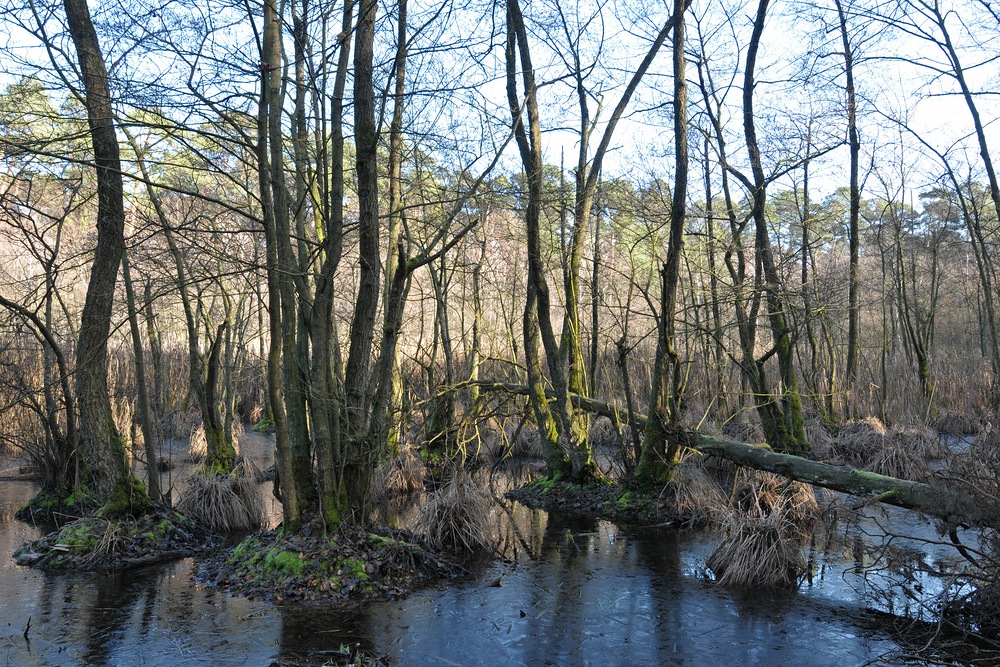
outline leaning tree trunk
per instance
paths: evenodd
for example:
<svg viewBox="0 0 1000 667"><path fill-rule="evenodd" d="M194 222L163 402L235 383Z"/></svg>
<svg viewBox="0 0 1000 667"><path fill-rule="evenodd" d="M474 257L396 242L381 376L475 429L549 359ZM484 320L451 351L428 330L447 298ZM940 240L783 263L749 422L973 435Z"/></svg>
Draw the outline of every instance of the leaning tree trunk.
<svg viewBox="0 0 1000 667"><path fill-rule="evenodd" d="M120 155L114 124L108 76L94 27L85 0L64 0L69 30L78 54L97 175L98 212L97 217L97 242L80 326L77 350L77 398L80 410L80 429L83 458L89 468L87 484L108 515L141 512L150 504L146 489L131 473L124 441L114 423L108 386L107 367L108 346L115 286L124 247L124 205Z"/></svg>

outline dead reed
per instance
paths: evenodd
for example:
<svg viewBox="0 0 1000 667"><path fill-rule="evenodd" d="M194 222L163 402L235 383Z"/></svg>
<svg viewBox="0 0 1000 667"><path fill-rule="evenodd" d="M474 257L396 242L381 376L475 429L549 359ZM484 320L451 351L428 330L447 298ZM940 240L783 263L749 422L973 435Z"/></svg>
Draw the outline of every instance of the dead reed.
<svg viewBox="0 0 1000 667"><path fill-rule="evenodd" d="M931 427L935 429L939 434L956 436L971 435L976 435L980 427L980 421L975 416L963 413L948 412L948 413L938 418L931 423Z"/></svg>
<svg viewBox="0 0 1000 667"><path fill-rule="evenodd" d="M187 457L187 461L193 463L200 463L204 461L207 456L207 442L203 423L199 423L190 433ZM230 433L234 450L238 456L240 452L240 441L245 432L242 423L238 420L233 420L232 427Z"/></svg>
<svg viewBox="0 0 1000 667"><path fill-rule="evenodd" d="M862 420L849 422L839 429L834 450L835 455L846 464L858 468L862 468L884 447L884 443L887 432L886 426L877 417L867 417Z"/></svg>
<svg viewBox="0 0 1000 667"><path fill-rule="evenodd" d="M457 553L474 554L491 550L495 544L491 524L492 502L483 485L472 477L463 467L454 466L447 481L422 508L417 528L426 535L430 543L436 547Z"/></svg>
<svg viewBox="0 0 1000 667"><path fill-rule="evenodd" d="M739 472L734 482L730 511L722 525L723 540L706 562L718 582L727 585L746 587L756 586L781 587L793 585L804 572L806 564L801 550L816 523L820 510L812 485L789 481L781 476L757 471L747 474Z"/></svg>
<svg viewBox="0 0 1000 667"><path fill-rule="evenodd" d="M418 492L424 490L424 464L416 450L410 444L404 444L396 455L390 457L375 469L371 483L373 498L377 501L384 501L397 496Z"/></svg>
<svg viewBox="0 0 1000 667"><path fill-rule="evenodd" d="M190 477L177 502L177 510L214 531L225 532L258 530L266 524L266 513L263 500L259 492L254 478L238 471L228 474L220 474L201 472L195 474Z"/></svg>
<svg viewBox="0 0 1000 667"><path fill-rule="evenodd" d="M767 587L772 588L793 586L806 568L800 542L787 536L785 530L785 520L778 511L763 515L731 514L723 524L723 540L707 560L707 566L715 576L717 582L723 585L742 587Z"/></svg>
<svg viewBox="0 0 1000 667"><path fill-rule="evenodd" d="M864 469L879 474L912 481L922 481L930 477L930 471L926 464L923 456L918 452L917 447L902 439L893 438L885 440L885 445L873 455L865 465Z"/></svg>
<svg viewBox="0 0 1000 667"><path fill-rule="evenodd" d="M805 425L806 437L811 446L810 457L819 461L831 461L836 458L835 445L835 439L821 419L814 418L806 421Z"/></svg>
<svg viewBox="0 0 1000 667"><path fill-rule="evenodd" d="M677 521L683 525L696 527L720 524L728 515L725 493L717 481L701 466L701 456L693 456L684 461L677 470L673 480L664 488L662 496L667 498L675 513Z"/></svg>
<svg viewBox="0 0 1000 667"><path fill-rule="evenodd" d="M756 421L745 413L740 414L729 420L720 428L723 435L734 440L746 443L759 443L764 442L764 438L762 429Z"/></svg>

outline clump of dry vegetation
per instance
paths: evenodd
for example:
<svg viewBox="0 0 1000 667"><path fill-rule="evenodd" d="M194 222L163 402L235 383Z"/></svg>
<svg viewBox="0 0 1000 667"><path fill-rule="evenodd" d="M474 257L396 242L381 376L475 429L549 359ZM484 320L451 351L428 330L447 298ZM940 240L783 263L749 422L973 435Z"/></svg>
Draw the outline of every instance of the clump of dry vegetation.
<svg viewBox="0 0 1000 667"><path fill-rule="evenodd" d="M397 454L390 457L377 467L373 475L371 485L373 498L378 501L384 501L396 496L418 492L424 490L424 478L425 466L420 456L414 448L408 444L402 446Z"/></svg>
<svg viewBox="0 0 1000 667"><path fill-rule="evenodd" d="M190 477L177 502L177 509L186 515L212 530L222 532L259 530L265 526L266 514L263 500L257 488L256 479L243 468L238 468L229 474L199 472Z"/></svg>
<svg viewBox="0 0 1000 667"><path fill-rule="evenodd" d="M887 432L886 426L877 417L868 417L862 420L849 422L838 430L834 451L836 456L846 464L858 468L862 468L883 448Z"/></svg>
<svg viewBox="0 0 1000 667"><path fill-rule="evenodd" d="M667 505L672 507L679 523L689 526L701 526L718 524L728 516L725 493L717 481L704 470L699 455L686 459L677 470L673 480L665 487L662 496L668 499Z"/></svg>
<svg viewBox="0 0 1000 667"><path fill-rule="evenodd" d="M806 421L805 426L806 437L811 446L810 455L813 459L820 461L828 461L835 458L835 439L821 419L814 418Z"/></svg>
<svg viewBox="0 0 1000 667"><path fill-rule="evenodd" d="M960 413L949 412L933 421L930 426L942 435L963 436L974 435L978 433L980 427L980 423L978 419L971 415Z"/></svg>
<svg viewBox="0 0 1000 667"><path fill-rule="evenodd" d="M895 478L916 481L922 481L928 478L931 473L918 449L919 445L900 438L887 439L884 447L874 453L864 467L866 470Z"/></svg>
<svg viewBox="0 0 1000 667"><path fill-rule="evenodd" d="M594 420L589 430L589 440L593 448L598 449L616 449L620 447L622 442L622 436L619 429L611 419L605 416L601 416Z"/></svg>
<svg viewBox="0 0 1000 667"><path fill-rule="evenodd" d="M461 466L455 466L451 471L449 479L431 498L423 507L417 529L426 535L430 544L437 548L457 553L475 554L491 550L495 544L490 519L492 515L492 502L482 485Z"/></svg>
<svg viewBox="0 0 1000 667"><path fill-rule="evenodd" d="M516 427L508 427L489 440L484 448L488 459L491 463L496 463L508 458L521 459L541 459L543 455L543 446L541 434L536 427L522 424Z"/></svg>
<svg viewBox="0 0 1000 667"><path fill-rule="evenodd" d="M789 481L777 475L755 472L735 481L730 513L722 523L723 540L709 558L707 564L720 584L745 587L780 587L794 585L806 569L801 547L820 514L814 491L810 485Z"/></svg>
<svg viewBox="0 0 1000 667"><path fill-rule="evenodd" d="M784 587L794 585L806 568L800 543L788 537L785 533L784 521L778 512L761 516L753 516L745 514L732 514L723 524L724 539L708 559L707 564L720 584L741 587Z"/></svg>
<svg viewBox="0 0 1000 667"><path fill-rule="evenodd" d="M763 432L758 423L744 413L741 414L728 421L722 426L721 431L722 435L735 440L746 443L757 443L764 442Z"/></svg>
<svg viewBox="0 0 1000 667"><path fill-rule="evenodd" d="M955 500L956 506L947 510L955 516L956 521L976 525L995 526L1000 525L1000 447L993 446L977 441L969 449L954 456L946 469L935 473L931 480L932 484L944 487Z"/></svg>

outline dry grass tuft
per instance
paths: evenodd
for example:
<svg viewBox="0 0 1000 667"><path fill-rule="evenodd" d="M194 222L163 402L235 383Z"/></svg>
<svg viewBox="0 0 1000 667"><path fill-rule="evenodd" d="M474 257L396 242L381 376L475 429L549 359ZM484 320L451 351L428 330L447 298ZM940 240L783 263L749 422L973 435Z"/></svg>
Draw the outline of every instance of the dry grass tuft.
<svg viewBox="0 0 1000 667"><path fill-rule="evenodd" d="M805 425L806 436L811 446L811 458L820 461L829 461L835 459L835 440L821 419L809 419Z"/></svg>
<svg viewBox="0 0 1000 667"><path fill-rule="evenodd" d="M917 457L925 459L938 460L946 458L950 452L943 439L939 437L934 429L917 425L916 427L904 427L893 431L890 438L891 444L898 444L912 450Z"/></svg>
<svg viewBox="0 0 1000 667"><path fill-rule="evenodd" d="M725 493L716 480L706 472L700 462L693 458L681 464L672 482L668 484L663 493L671 500L678 522L690 526L702 526L718 524L724 520L728 514Z"/></svg>
<svg viewBox="0 0 1000 667"><path fill-rule="evenodd" d="M589 430L589 440L593 448L613 449L620 448L622 440L618 429L612 420L605 416L601 416L594 421Z"/></svg>
<svg viewBox="0 0 1000 667"><path fill-rule="evenodd" d="M806 535L812 528L820 513L820 508L812 485L789 480L783 476L761 471L752 471L740 474L734 487L732 503L738 512L754 516L778 515L787 526L789 533L794 532Z"/></svg>
<svg viewBox="0 0 1000 667"><path fill-rule="evenodd" d="M922 455L906 440L899 438L893 438L886 441L886 445L880 450L874 454L864 467L866 470L891 477L914 481L924 481L930 476L930 471L927 466Z"/></svg>
<svg viewBox="0 0 1000 667"><path fill-rule="evenodd" d="M724 538L708 559L707 564L714 574L717 582L723 585L743 587L793 587L806 568L800 542L786 536L783 517L777 512L761 516L754 516L747 514L732 514L723 524Z"/></svg>
<svg viewBox="0 0 1000 667"><path fill-rule="evenodd" d="M883 448L887 430L885 426L878 418L868 417L862 420L849 422L839 429L834 450L836 455L848 465L858 468L863 467L869 461Z"/></svg>
<svg viewBox="0 0 1000 667"><path fill-rule="evenodd" d="M207 455L207 442L203 424L199 424L190 432L187 458L188 462L195 463L200 463L204 461Z"/></svg>
<svg viewBox="0 0 1000 667"><path fill-rule="evenodd" d="M391 457L376 468L371 482L373 498L378 501L387 500L396 496L418 492L424 490L424 463L415 449L408 444L403 445L399 453Z"/></svg>
<svg viewBox="0 0 1000 667"><path fill-rule="evenodd" d="M472 478L464 468L456 466L452 469L449 481L440 488L422 508L418 526L433 546L457 553L475 554L490 550L495 546L490 521L492 505L491 499L481 484Z"/></svg>
<svg viewBox="0 0 1000 667"><path fill-rule="evenodd" d="M980 420L974 416L967 414L949 412L932 422L931 427L941 434L946 435L960 436L967 435L976 435L980 428Z"/></svg>
<svg viewBox="0 0 1000 667"><path fill-rule="evenodd" d="M117 431L125 441L129 455L143 444L141 431L135 428L135 398L115 397L112 401L112 413Z"/></svg>
<svg viewBox="0 0 1000 667"><path fill-rule="evenodd" d="M513 426L509 427L498 433L495 437L489 438L484 445L484 449L489 461L496 463L508 458L523 459L540 459L544 457L542 438L537 428L525 425L519 429Z"/></svg>
<svg viewBox="0 0 1000 667"><path fill-rule="evenodd" d="M170 413L165 422L165 431L164 435L167 437L178 438L189 436L197 427L201 420L200 411L196 409L190 409L188 410L176 410Z"/></svg>
<svg viewBox="0 0 1000 667"><path fill-rule="evenodd" d="M187 460L192 463L200 463L204 461L207 456L207 442L203 424L199 423L191 432L189 440ZM240 440L244 433L242 424L234 419L231 431L232 442L237 456L240 454Z"/></svg>
<svg viewBox="0 0 1000 667"><path fill-rule="evenodd" d="M225 475L205 473L197 473L189 479L178 500L177 509L181 512L212 530L222 532L259 530L266 524L266 513L263 500L258 492L257 485L254 478L235 472L231 474Z"/></svg>
<svg viewBox="0 0 1000 667"><path fill-rule="evenodd" d="M802 552L802 547L816 523L820 510L812 485L789 481L780 476L757 471L737 478L734 490L732 510L723 522L723 540L709 558L707 564L720 584L745 587L791 587L805 571L806 564Z"/></svg>
<svg viewBox="0 0 1000 667"><path fill-rule="evenodd" d="M238 455L235 461L232 474L252 480L257 484L267 481L268 474L258 466L252 459Z"/></svg>

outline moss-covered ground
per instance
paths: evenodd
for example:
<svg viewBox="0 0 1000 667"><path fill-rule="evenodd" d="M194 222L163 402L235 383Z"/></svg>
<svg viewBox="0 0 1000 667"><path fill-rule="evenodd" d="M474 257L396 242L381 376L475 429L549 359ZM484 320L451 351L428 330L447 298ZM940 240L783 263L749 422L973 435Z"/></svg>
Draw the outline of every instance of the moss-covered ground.
<svg viewBox="0 0 1000 667"><path fill-rule="evenodd" d="M675 521L677 517L672 505L662 500L659 493L628 484L609 485L605 484L583 485L543 477L506 495L530 507L578 513L628 524L659 524Z"/></svg>
<svg viewBox="0 0 1000 667"><path fill-rule="evenodd" d="M219 540L194 522L170 508L162 506L156 506L139 518L128 517L109 519L94 515L65 523L40 539L26 544L15 552L14 559L18 564L56 569L107 570L134 568L204 552L219 545Z"/></svg>
<svg viewBox="0 0 1000 667"><path fill-rule="evenodd" d="M379 529L375 532L351 531L330 536L298 534L291 535L279 530L249 536L222 556L208 559L202 569L202 578L209 583L252 598L278 603L297 601L318 601L341 603L374 599L391 599L403 597L414 589L438 579L460 575L464 570L421 542L419 538L402 531Z"/></svg>

